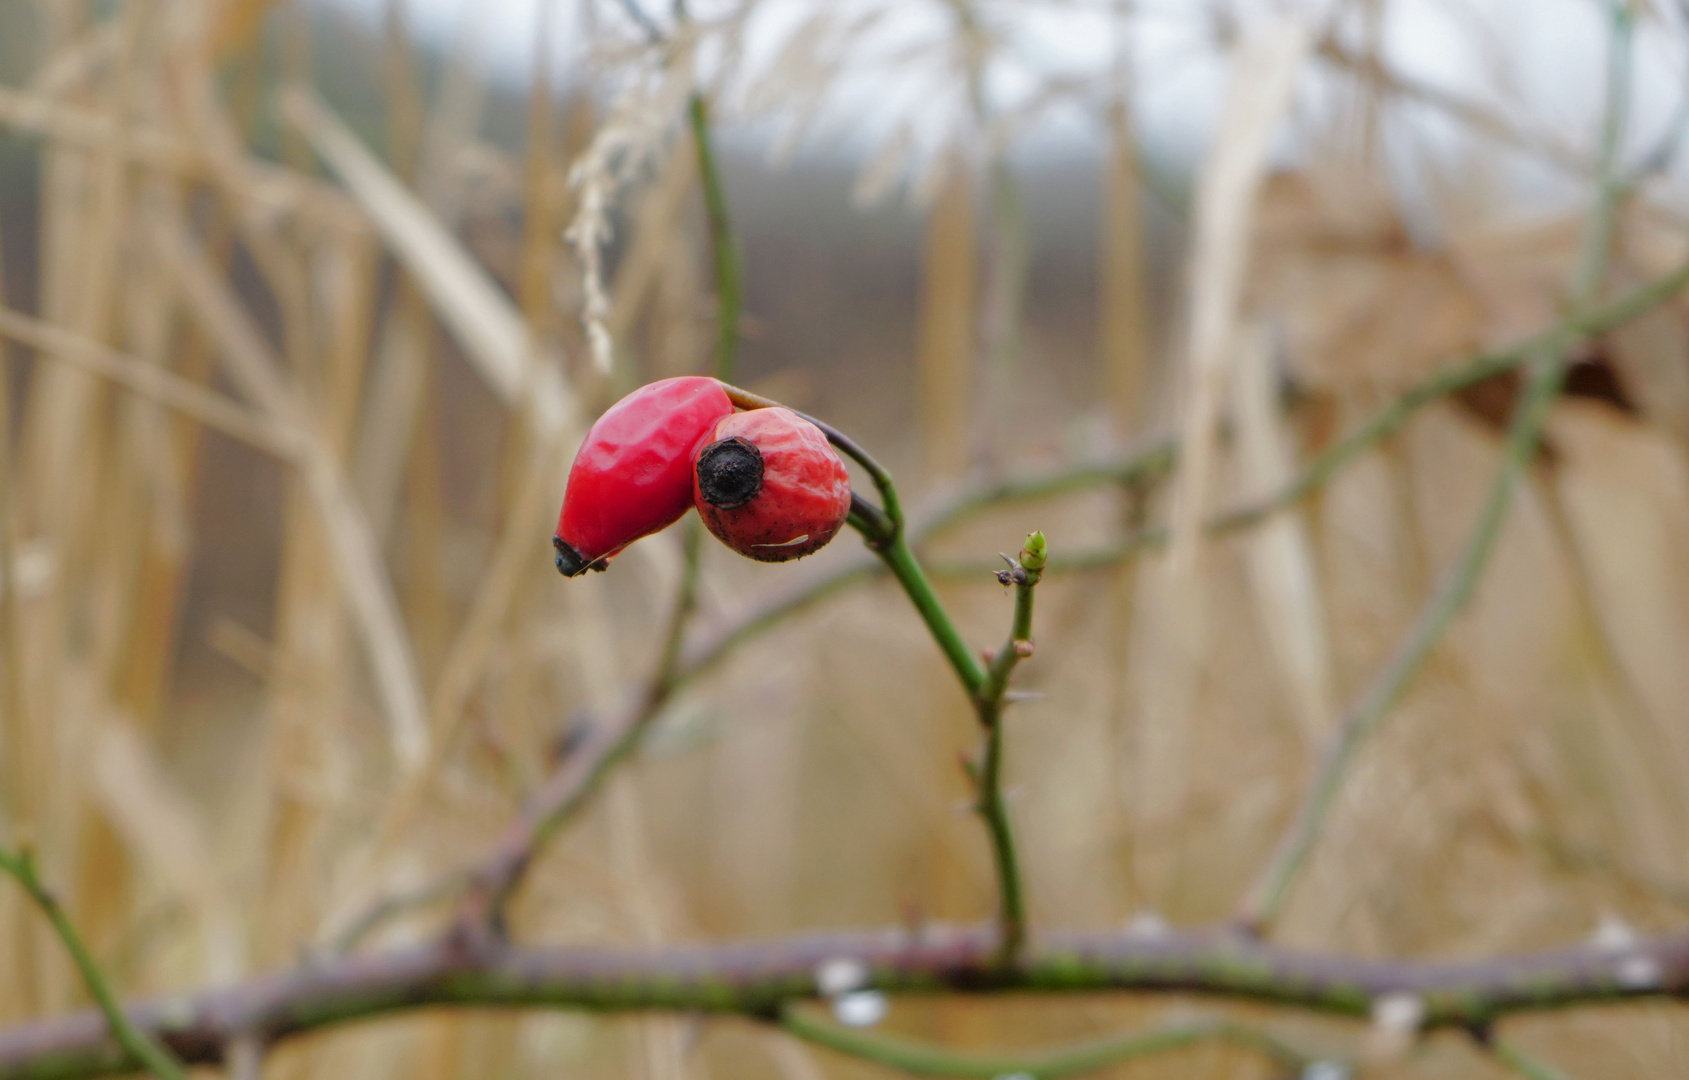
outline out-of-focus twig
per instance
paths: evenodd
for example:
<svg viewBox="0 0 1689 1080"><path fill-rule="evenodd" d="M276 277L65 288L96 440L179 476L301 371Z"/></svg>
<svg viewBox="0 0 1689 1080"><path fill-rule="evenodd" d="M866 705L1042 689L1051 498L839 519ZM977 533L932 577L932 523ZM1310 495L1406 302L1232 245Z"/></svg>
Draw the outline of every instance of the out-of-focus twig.
<svg viewBox="0 0 1689 1080"><path fill-rule="evenodd" d="M1573 1080L1568 1074L1528 1054L1512 1043L1499 1039L1492 1039L1488 1045L1489 1054L1499 1063L1528 1080Z"/></svg>
<svg viewBox="0 0 1689 1080"><path fill-rule="evenodd" d="M47 917L74 962L89 992L98 1005L110 1032L128 1056L160 1080L186 1080L183 1068L158 1041L135 1025L125 1013L101 970L55 896L40 880L32 852L25 846L15 853L0 850L0 870L15 879Z"/></svg>
<svg viewBox="0 0 1689 1080"><path fill-rule="evenodd" d="M1483 102L1404 74L1384 64L1376 54L1356 51L1335 35L1328 35L1315 43L1315 55L1329 64L1350 71L1403 98L1439 111L1472 130L1575 175L1589 175L1589 162L1571 147L1523 130L1510 119Z"/></svg>
<svg viewBox="0 0 1689 1080"><path fill-rule="evenodd" d="M730 383L734 380L739 340L742 299L742 273L739 250L713 140L708 103L702 93L694 92L688 104L689 122L695 146L711 241L717 298L717 338L713 375L722 382Z"/></svg>
<svg viewBox="0 0 1689 1080"><path fill-rule="evenodd" d="M399 916L445 899L467 884L471 875L461 871L446 875L415 889L386 896L356 917L334 936L328 947L329 952L338 954L350 952L382 925Z"/></svg>
<svg viewBox="0 0 1689 1080"><path fill-rule="evenodd" d="M1290 827L1260 881L1239 910L1238 921L1253 932L1263 932L1277 918L1290 889L1323 829L1334 799L1358 750L1413 681L1453 617L1463 608L1483 570L1506 516L1514 491L1534 455L1548 408L1558 395L1565 371L1559 357L1545 356L1534 364L1531 380L1512 426L1501 469L1460 555L1396 652L1343 720Z"/></svg>
<svg viewBox="0 0 1689 1080"><path fill-rule="evenodd" d="M702 552L703 527L695 517L684 523L683 560L673 608L655 671L633 704L572 754L574 769L567 763L531 802L530 808L472 880L476 883L464 911L470 918L501 920L506 904L539 850L570 819L618 764L630 756L684 679L682 652L688 628L696 610ZM730 380L738 349L742 284L738 250L714 153L708 110L700 94L693 94L688 116L698 154L717 277L718 334L712 374L724 384ZM649 25L635 4L642 25Z"/></svg>
<svg viewBox="0 0 1689 1080"><path fill-rule="evenodd" d="M996 1080L1006 1077L1026 1077L1043 1080L1077 1075L1203 1043L1223 1042L1259 1053L1275 1065L1298 1074L1316 1059L1260 1028L1221 1017L1174 1023L1149 1030L1036 1053L969 1054L855 1030L815 1019L800 1009L786 1008L779 1019L783 1029L814 1044L918 1076Z"/></svg>

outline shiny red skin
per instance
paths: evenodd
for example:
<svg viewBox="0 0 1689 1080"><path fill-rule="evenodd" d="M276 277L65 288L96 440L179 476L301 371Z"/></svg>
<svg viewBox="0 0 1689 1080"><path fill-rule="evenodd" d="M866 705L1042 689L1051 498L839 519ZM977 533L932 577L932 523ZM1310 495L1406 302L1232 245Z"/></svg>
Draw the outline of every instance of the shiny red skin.
<svg viewBox="0 0 1689 1080"><path fill-rule="evenodd" d="M701 517L713 535L738 553L759 561L784 562L810 554L830 541L847 520L851 499L848 473L822 431L812 423L786 408L766 408L730 415L716 424L710 443L737 436L754 444L763 457L762 489L743 506L724 510L705 501L694 475L694 497Z"/></svg>
<svg viewBox="0 0 1689 1080"><path fill-rule="evenodd" d="M679 377L648 384L623 398L600 417L587 434L570 470L556 535L579 558L578 568L570 567L560 546L557 566L568 576L599 568L631 542L675 523L693 504L693 459L698 448L710 439L715 425L734 410L720 383L708 377Z"/></svg>

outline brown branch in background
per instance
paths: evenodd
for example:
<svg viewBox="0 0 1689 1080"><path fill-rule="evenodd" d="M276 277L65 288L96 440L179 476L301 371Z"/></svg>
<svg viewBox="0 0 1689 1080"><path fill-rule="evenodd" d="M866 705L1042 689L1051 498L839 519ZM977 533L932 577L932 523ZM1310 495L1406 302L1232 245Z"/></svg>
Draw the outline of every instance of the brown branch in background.
<svg viewBox="0 0 1689 1080"><path fill-rule="evenodd" d="M996 927L931 927L822 934L759 942L649 949L608 947L508 948L491 939L454 938L416 947L329 960L198 995L141 1002L124 1010L137 1027L153 1034L190 1065L219 1063L231 1040L244 1035L270 1044L345 1022L433 1006L573 1009L613 1012L670 1010L776 1020L790 1002L821 996L818 969L840 960L861 967L861 988L899 994L1104 993L1180 994L1274 1004L1364 1020L1380 1000L1411 999L1425 1029L1452 1027L1483 1031L1512 1014L1609 1002L1665 999L1689 993L1689 931L1609 948L1602 944L1465 962L1375 960L1279 947L1244 938L1227 929L1152 934L1047 933L1012 966L1000 965ZM102 1014L87 1012L0 1030L0 1080L77 1080L129 1071L137 1064L109 1039Z"/></svg>

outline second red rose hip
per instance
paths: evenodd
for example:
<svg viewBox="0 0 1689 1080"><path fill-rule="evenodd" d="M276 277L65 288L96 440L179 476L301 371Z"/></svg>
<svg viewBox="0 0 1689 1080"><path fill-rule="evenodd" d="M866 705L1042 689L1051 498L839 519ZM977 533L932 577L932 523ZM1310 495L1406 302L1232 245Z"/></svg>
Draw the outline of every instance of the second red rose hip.
<svg viewBox="0 0 1689 1080"><path fill-rule="evenodd" d="M780 562L802 557L826 545L846 522L851 502L848 474L820 428L790 410L776 407L734 414L723 418L714 429L713 440L699 450L695 464L694 495L700 515L712 534L738 553L759 561Z"/></svg>

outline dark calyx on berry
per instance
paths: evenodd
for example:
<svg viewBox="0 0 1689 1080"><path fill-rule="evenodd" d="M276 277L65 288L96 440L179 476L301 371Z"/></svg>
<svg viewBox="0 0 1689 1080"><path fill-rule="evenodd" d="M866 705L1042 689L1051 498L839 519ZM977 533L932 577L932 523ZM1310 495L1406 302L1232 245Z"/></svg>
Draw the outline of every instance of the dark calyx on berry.
<svg viewBox="0 0 1689 1080"><path fill-rule="evenodd" d="M700 453L696 465L699 492L711 505L720 509L734 509L746 505L758 495L762 488L764 473L764 458L756 446L744 438L733 436L708 445Z"/></svg>
<svg viewBox="0 0 1689 1080"><path fill-rule="evenodd" d="M590 570L602 572L607 569L608 561L604 557L589 563L571 546L559 537L554 536L554 548L556 549L555 564L559 572L567 578L578 576Z"/></svg>

